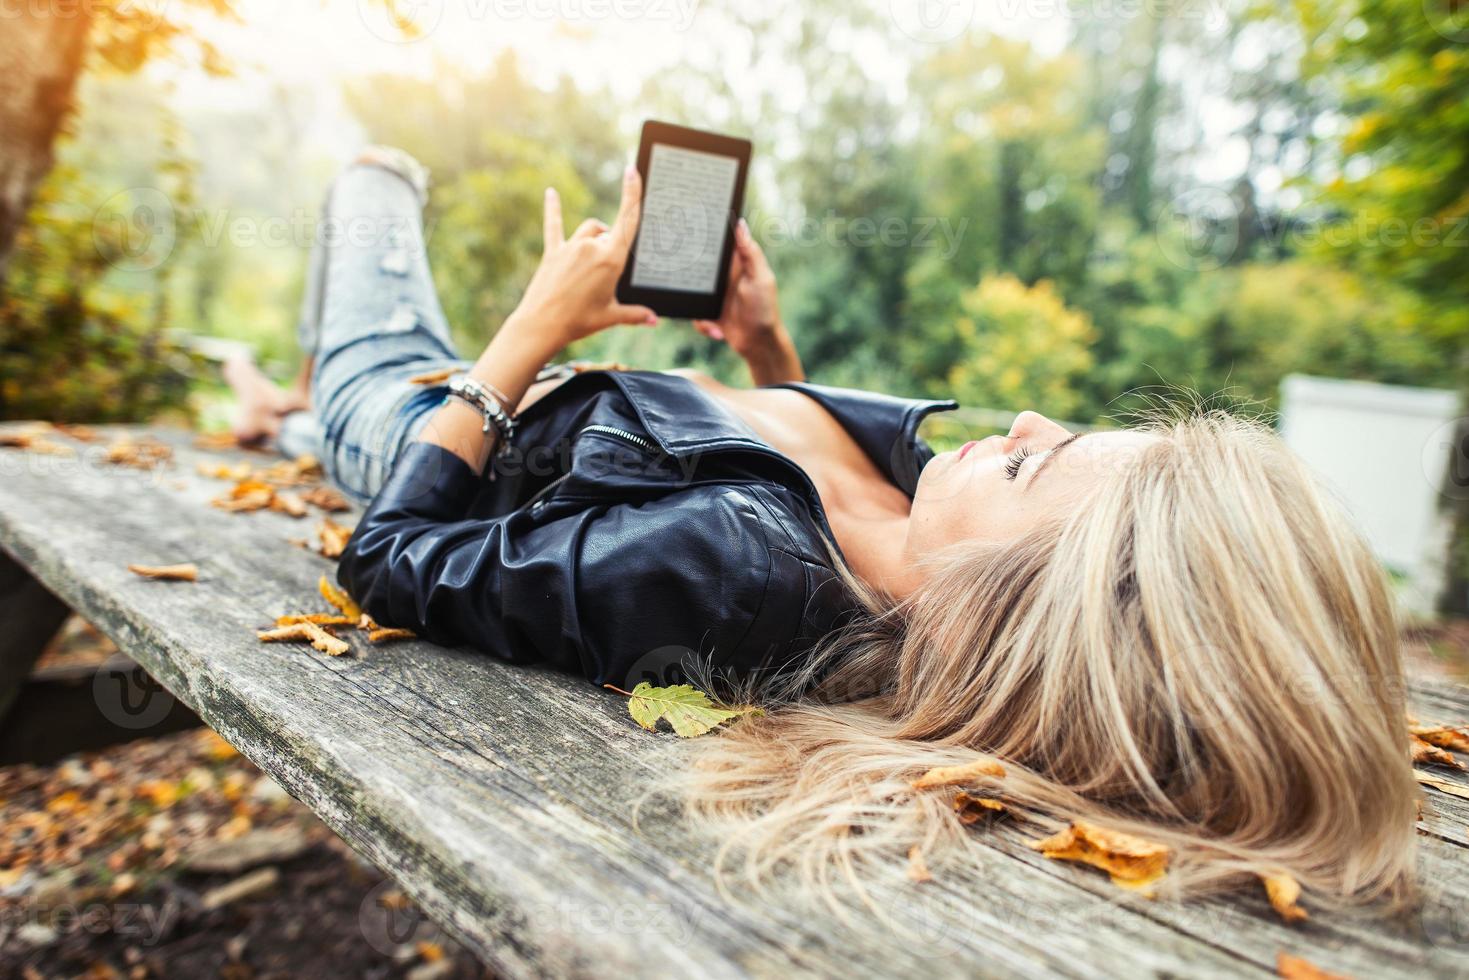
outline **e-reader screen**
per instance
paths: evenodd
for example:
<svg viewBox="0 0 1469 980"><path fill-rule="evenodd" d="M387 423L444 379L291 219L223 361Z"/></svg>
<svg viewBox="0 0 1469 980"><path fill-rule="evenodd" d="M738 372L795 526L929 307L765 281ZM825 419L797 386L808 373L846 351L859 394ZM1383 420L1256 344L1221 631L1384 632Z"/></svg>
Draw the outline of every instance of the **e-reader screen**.
<svg viewBox="0 0 1469 980"><path fill-rule="evenodd" d="M740 165L736 158L660 143L651 146L640 233L634 253L631 283L637 287L699 293L714 293L717 283L724 236Z"/></svg>
<svg viewBox="0 0 1469 980"><path fill-rule="evenodd" d="M637 165L643 177L643 203L638 233L617 291L620 300L648 305L662 316L717 318L723 303L733 242L733 230L742 202L750 149L749 141L651 121L644 124Z"/></svg>

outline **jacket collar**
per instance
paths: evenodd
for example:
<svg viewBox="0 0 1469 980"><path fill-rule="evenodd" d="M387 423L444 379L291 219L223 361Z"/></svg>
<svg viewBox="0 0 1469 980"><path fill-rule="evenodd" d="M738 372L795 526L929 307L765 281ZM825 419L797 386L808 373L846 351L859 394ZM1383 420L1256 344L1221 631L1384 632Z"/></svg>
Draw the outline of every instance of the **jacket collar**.
<svg viewBox="0 0 1469 980"><path fill-rule="evenodd" d="M671 457L729 448L744 448L776 453L751 427L687 378L657 372L617 371L608 374L624 393L650 437ZM959 407L954 400L919 400L800 382L772 386L798 390L817 401L841 424L876 465L897 486L912 497L922 469L934 454L917 436L918 425L926 415Z"/></svg>

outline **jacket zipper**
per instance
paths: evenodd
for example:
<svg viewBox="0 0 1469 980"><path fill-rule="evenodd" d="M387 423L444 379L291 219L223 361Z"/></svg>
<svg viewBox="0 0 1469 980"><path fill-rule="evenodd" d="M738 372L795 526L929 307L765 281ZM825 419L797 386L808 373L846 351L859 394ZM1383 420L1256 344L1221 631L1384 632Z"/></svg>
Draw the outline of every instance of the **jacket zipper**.
<svg viewBox="0 0 1469 980"><path fill-rule="evenodd" d="M649 440L642 437L625 429L601 424L590 424L579 430L578 436L590 432L610 435L650 451L655 448L654 444Z"/></svg>

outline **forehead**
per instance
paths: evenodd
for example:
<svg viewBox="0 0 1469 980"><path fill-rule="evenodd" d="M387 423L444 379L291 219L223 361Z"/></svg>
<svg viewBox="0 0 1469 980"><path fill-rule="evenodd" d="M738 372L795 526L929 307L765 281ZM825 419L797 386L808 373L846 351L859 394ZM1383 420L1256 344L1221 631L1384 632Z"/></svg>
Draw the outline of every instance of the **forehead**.
<svg viewBox="0 0 1469 980"><path fill-rule="evenodd" d="M1098 477L1130 468L1135 465L1143 452L1160 441L1161 437L1153 434L1126 430L1091 432L1061 449L1053 458L1043 462L1044 471L1037 483L1037 488L1046 483L1075 486L1095 482Z"/></svg>

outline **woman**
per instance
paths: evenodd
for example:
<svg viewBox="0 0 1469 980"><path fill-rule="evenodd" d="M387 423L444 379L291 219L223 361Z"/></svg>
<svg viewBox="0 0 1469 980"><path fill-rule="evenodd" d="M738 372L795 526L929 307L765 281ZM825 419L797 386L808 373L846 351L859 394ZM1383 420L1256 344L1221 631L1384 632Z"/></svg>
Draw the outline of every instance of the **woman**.
<svg viewBox="0 0 1469 980"><path fill-rule="evenodd" d="M1415 786L1408 762L1397 629L1380 569L1340 511L1264 427L1213 412L1132 431L1074 434L1034 412L1021 413L1011 431L935 456L913 433L925 414L954 406L809 385L779 316L773 273L741 223L728 302L720 320L696 325L744 355L758 389L731 389L703 376L631 371L542 371L566 344L615 324L655 324L654 310L619 304L613 293L639 221L640 181L629 167L615 223L587 220L567 238L554 190L545 195L545 254L519 306L472 365L455 358L421 247L422 170L398 151L372 150L335 184L305 320L315 353L310 417L279 396L235 366L252 418L289 448L317 451L336 482L371 503L341 560L339 579L375 618L439 642L579 671L596 683L669 682L680 667L759 685L778 707L703 741L688 784L694 812L725 835L755 875L794 863L818 881L833 867L897 860L918 844L931 862L977 844L953 808L953 789L917 792L910 783L927 769L989 754L1004 760L1006 776L971 786L1044 824L1083 818L1173 846L1169 886L1189 891L1285 870L1323 899L1403 898L1411 881ZM469 377L453 387L409 381L439 369Z"/></svg>

